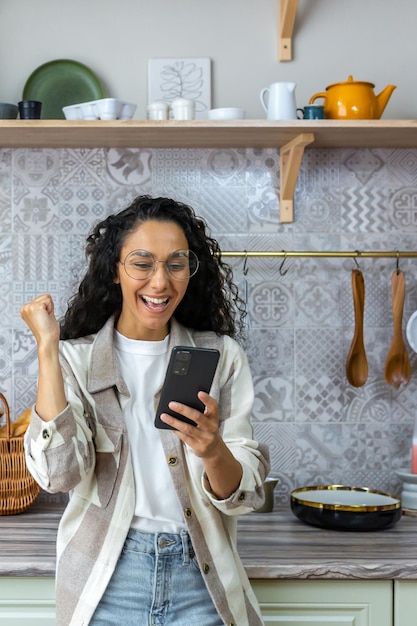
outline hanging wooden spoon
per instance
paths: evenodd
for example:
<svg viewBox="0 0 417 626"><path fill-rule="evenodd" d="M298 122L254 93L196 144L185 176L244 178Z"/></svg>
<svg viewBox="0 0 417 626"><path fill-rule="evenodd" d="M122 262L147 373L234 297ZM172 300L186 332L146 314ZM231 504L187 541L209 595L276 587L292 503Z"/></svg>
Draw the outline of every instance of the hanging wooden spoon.
<svg viewBox="0 0 417 626"><path fill-rule="evenodd" d="M391 286L392 292L393 330L393 336L386 360L384 373L387 384L392 385L397 388L402 384L406 385L409 381L411 376L411 363L404 343L402 331L402 322L405 293L405 276L403 270L397 269L393 272Z"/></svg>
<svg viewBox="0 0 417 626"><path fill-rule="evenodd" d="M363 275L360 270L354 269L352 272L352 291L354 307L355 323L354 334L346 363L346 374L348 382L353 386L358 387L363 386L367 379L368 375L368 364L364 345L363 332L364 303L365 297L365 288Z"/></svg>

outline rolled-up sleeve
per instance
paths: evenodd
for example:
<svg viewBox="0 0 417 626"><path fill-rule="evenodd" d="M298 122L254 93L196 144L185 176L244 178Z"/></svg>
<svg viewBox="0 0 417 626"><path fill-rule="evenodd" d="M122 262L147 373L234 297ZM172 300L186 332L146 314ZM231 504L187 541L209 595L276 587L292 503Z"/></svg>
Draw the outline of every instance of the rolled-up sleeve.
<svg viewBox="0 0 417 626"><path fill-rule="evenodd" d="M84 417L83 405L73 389L66 384L66 395L68 403L65 409L51 421L44 421L37 413L33 406L30 424L24 439L26 464L30 472L41 487L47 492L67 492L74 488L91 470L94 465L94 447L92 443L92 434Z"/></svg>
<svg viewBox="0 0 417 626"><path fill-rule="evenodd" d="M269 455L267 446L261 444L253 439L253 431L250 419L254 398L253 382L246 356L243 350L232 340L226 337L224 360L223 364L224 376L221 381L219 400L220 430L223 440L242 467L242 477L238 488L225 500L218 500L211 490L209 482L205 472L202 478L202 486L206 495L214 506L227 515L238 515L250 512L262 505L264 500L263 482L269 470Z"/></svg>

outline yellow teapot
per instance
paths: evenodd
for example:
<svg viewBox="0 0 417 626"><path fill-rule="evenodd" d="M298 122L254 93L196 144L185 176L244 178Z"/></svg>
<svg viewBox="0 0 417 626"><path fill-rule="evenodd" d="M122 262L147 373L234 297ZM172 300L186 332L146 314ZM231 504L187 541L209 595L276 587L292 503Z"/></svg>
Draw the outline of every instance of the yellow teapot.
<svg viewBox="0 0 417 626"><path fill-rule="evenodd" d="M396 86L392 85L386 86L384 90L377 95L374 92L375 85L368 82L358 81L354 81L351 74L346 82L335 83L326 87L326 92L315 93L309 100L310 104L314 103L317 98L324 98L324 113L326 118L335 119L379 119L384 111L390 97Z"/></svg>

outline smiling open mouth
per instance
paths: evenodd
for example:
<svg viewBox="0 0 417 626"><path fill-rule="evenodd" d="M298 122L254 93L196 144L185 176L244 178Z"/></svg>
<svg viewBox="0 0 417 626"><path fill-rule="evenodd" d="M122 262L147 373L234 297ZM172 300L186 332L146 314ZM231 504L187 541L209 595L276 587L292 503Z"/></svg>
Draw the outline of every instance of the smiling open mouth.
<svg viewBox="0 0 417 626"><path fill-rule="evenodd" d="M164 309L167 305L169 301L169 298L158 298L146 296L141 296L142 300L149 309L156 310Z"/></svg>

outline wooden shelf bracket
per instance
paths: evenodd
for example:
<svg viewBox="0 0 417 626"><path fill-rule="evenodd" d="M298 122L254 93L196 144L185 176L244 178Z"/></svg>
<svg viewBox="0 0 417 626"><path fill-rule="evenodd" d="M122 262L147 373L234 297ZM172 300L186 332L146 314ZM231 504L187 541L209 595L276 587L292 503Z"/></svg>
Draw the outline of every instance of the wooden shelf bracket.
<svg viewBox="0 0 417 626"><path fill-rule="evenodd" d="M314 133L302 133L281 147L280 154L280 222L287 223L293 222L293 215L294 193L305 147L314 141Z"/></svg>
<svg viewBox="0 0 417 626"><path fill-rule="evenodd" d="M292 36L298 4L298 0L278 0L279 4L279 46L278 55L280 61L292 61Z"/></svg>

